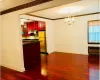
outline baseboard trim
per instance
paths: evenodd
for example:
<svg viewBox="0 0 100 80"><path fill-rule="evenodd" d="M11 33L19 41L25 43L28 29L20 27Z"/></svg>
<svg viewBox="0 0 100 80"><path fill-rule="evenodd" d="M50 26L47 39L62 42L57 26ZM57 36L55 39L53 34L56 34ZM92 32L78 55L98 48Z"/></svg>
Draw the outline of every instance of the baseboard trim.
<svg viewBox="0 0 100 80"><path fill-rule="evenodd" d="M47 54L48 56L48 53L46 52L39 52L42 54Z"/></svg>
<svg viewBox="0 0 100 80"><path fill-rule="evenodd" d="M63 53L67 54L65 53L70 54L82 55L90 55L88 53L86 54L80 53L82 54L78 53L68 52L64 52L56 51L51 53Z"/></svg>
<svg viewBox="0 0 100 80"><path fill-rule="evenodd" d="M2 64L1 66L14 70L20 72L24 72L25 70L25 68L15 68L9 65L4 65Z"/></svg>

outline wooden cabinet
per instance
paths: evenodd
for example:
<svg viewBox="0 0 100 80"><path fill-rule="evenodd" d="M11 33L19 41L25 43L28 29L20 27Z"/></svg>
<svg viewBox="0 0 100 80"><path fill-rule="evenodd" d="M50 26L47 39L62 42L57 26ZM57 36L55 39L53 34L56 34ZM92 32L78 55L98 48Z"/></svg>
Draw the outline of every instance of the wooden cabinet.
<svg viewBox="0 0 100 80"><path fill-rule="evenodd" d="M41 61L40 60L40 42L38 41L36 42L31 42L24 44L23 43L23 48L24 62L24 66L26 70L36 67L38 64L39 66Z"/></svg>

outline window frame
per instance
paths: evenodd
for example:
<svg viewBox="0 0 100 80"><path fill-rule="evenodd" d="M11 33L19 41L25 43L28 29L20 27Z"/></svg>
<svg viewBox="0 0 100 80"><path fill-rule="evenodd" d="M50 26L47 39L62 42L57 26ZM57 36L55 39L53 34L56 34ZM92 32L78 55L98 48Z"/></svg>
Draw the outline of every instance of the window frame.
<svg viewBox="0 0 100 80"><path fill-rule="evenodd" d="M91 20L89 21L88 22L88 27L87 31L88 35L87 33L88 37L88 41L87 39L88 44L100 44L99 42L97 43L93 42L89 42L89 22L96 21L100 21L100 20Z"/></svg>

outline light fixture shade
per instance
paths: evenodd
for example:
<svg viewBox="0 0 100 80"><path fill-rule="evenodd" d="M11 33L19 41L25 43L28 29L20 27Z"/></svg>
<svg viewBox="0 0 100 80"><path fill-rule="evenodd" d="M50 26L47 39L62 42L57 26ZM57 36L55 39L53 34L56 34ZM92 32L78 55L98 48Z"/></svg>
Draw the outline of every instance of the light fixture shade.
<svg viewBox="0 0 100 80"><path fill-rule="evenodd" d="M73 21L74 23L75 19L74 17L70 18L72 19L72 23Z"/></svg>
<svg viewBox="0 0 100 80"><path fill-rule="evenodd" d="M66 19L65 17L65 23L68 23L70 26L73 22L74 24L75 18L71 16L70 17L70 13L69 15Z"/></svg>

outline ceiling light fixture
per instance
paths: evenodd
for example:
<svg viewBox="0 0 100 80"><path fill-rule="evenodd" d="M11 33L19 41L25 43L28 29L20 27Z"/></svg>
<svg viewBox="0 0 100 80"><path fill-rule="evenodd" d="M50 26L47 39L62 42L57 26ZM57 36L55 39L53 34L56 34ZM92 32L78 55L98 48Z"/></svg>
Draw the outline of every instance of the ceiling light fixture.
<svg viewBox="0 0 100 80"><path fill-rule="evenodd" d="M65 23L69 23L67 24L70 25L74 23L75 22L75 18L71 16L73 15L70 14L75 13L80 11L84 8L76 6L70 6L72 7L68 6L70 7L64 7L59 9L59 11L57 11L58 13L63 14L69 14L66 16L69 16L65 18Z"/></svg>
<svg viewBox="0 0 100 80"><path fill-rule="evenodd" d="M69 24L67 25L70 25L74 23L75 22L75 18L71 16L71 13L69 13L68 18L67 16L64 20L66 21L64 22Z"/></svg>

